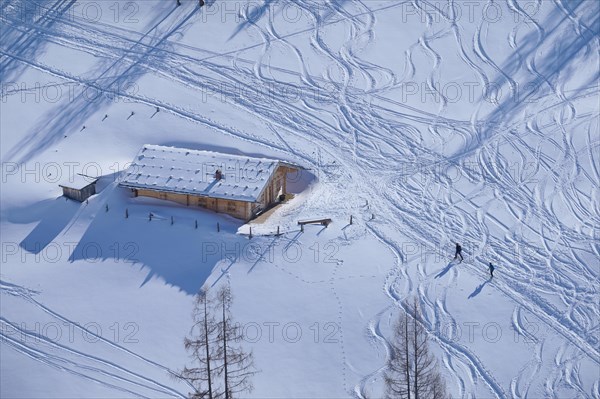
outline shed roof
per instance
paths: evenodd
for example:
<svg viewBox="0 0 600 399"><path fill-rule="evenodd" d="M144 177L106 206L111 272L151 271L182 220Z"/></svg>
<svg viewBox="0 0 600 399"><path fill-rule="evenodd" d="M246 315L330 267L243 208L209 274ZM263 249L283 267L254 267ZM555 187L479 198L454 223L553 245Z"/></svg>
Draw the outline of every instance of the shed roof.
<svg viewBox="0 0 600 399"><path fill-rule="evenodd" d="M125 187L188 194L242 201L255 202L258 198L272 175L280 164L290 167L302 168L296 165L274 159L259 158L226 154L215 152L145 144L136 156L120 184ZM218 179L214 176L217 170L222 171L222 178Z"/></svg>
<svg viewBox="0 0 600 399"><path fill-rule="evenodd" d="M60 183L59 186L62 187L69 188L77 190L81 190L86 187L96 182L98 178L94 178L77 174L75 174L70 176Z"/></svg>

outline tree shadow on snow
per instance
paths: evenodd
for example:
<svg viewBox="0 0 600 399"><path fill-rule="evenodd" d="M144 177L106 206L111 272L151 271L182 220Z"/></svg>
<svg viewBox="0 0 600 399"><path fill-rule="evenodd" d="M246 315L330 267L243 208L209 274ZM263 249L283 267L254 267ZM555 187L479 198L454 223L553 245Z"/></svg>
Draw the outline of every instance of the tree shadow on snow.
<svg viewBox="0 0 600 399"><path fill-rule="evenodd" d="M501 65L500 69L503 73L492 79L489 86L496 88L498 92L511 93L510 95L503 95L491 112L484 117L485 122L478 129L476 137L455 152L454 157L469 153L494 135L505 130L505 125L518 119L525 109L545 95L555 92L556 78L564 76L572 76L577 74L582 57L587 58L594 57L595 52L591 50L600 32L599 2L587 2L583 0L575 0L564 4L568 12L574 15L577 8L583 22L576 30L567 28L572 22L573 17L567 15L556 6L541 23L536 23L542 32L533 30L521 39L518 46ZM535 61L535 74L529 72L528 62L532 63ZM590 81L595 82L599 74L595 73Z"/></svg>
<svg viewBox="0 0 600 399"><path fill-rule="evenodd" d="M126 99L133 102L142 100L135 93L135 84L147 71L147 65L158 65L162 64L167 53L160 50L168 45L168 39L176 33L180 33L191 26L190 21L197 12L196 8L187 14L181 15L175 12L176 6L165 15L162 15L120 58L105 59L94 68L90 68L89 77L82 79L80 83L85 89L78 88L74 95L60 102L39 119L38 124L12 148L6 153L6 159L17 159L21 161L25 161L67 136L79 132L83 123L100 110L114 103L116 99ZM136 58L130 59L133 53ZM174 22L170 20L177 18Z"/></svg>
<svg viewBox="0 0 600 399"><path fill-rule="evenodd" d="M0 37L2 37L2 51L9 55L0 60L0 74L5 82L15 82L21 74L27 70L28 66L20 61L20 59L27 60L37 59L44 50L49 41L44 39L42 35L38 34L39 31L52 30L63 15L67 14L77 0L59 0L51 1L39 0L35 1L29 0L5 1L0 7L0 12L6 19L6 23L0 25Z"/></svg>

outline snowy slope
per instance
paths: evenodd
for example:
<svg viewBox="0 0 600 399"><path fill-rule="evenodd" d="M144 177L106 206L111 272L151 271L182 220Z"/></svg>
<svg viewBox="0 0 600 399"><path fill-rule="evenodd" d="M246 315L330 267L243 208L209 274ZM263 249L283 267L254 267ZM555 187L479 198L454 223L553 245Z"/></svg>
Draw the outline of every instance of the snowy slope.
<svg viewBox="0 0 600 399"><path fill-rule="evenodd" d="M2 245L0 277L0 397L184 397L191 387L169 376L189 360L181 342L190 329L194 293L230 283L234 296L234 318L244 326L247 348L253 350L260 373L254 377L255 390L247 397L381 397L393 323L406 296L419 297L434 350L453 397L600 397L599 304L600 245L599 3L592 0L512 0L471 2L371 0L353 1L210 1L201 9L195 1L98 2L74 0L28 0L1 2L0 76L2 83L0 154L2 165L0 229ZM290 186L297 195L252 229L232 218L153 199L133 198L117 182L142 145L147 143L290 161L308 167ZM75 172L100 177L98 194L81 204L62 199L58 184ZM330 227L308 226L302 233L296 221L314 217L332 217ZM452 262L455 241L463 244L465 262ZM495 278L488 279L487 263L496 264Z"/></svg>

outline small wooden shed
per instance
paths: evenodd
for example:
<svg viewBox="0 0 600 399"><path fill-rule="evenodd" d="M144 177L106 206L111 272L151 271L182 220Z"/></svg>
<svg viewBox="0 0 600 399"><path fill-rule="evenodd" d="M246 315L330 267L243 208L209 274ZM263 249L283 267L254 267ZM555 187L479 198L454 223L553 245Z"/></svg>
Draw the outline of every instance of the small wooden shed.
<svg viewBox="0 0 600 399"><path fill-rule="evenodd" d="M245 220L249 220L287 195L287 175L304 167L280 160L259 158L180 148L154 145L144 145L126 172L120 185L131 189L134 196L144 196L173 201L184 205L204 208L223 213Z"/></svg>
<svg viewBox="0 0 600 399"><path fill-rule="evenodd" d="M96 193L96 185L97 179L91 178L77 174L72 176L66 181L59 185L63 191L63 196L81 202L85 201L88 198Z"/></svg>

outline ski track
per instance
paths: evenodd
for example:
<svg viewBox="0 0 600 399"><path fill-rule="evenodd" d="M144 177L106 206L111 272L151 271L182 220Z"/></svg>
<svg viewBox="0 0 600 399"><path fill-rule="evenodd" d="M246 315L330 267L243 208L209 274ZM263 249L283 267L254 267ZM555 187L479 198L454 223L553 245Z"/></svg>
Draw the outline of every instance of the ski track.
<svg viewBox="0 0 600 399"><path fill-rule="evenodd" d="M50 42L113 59L113 63L93 80L82 79L12 52L12 45L0 49L10 63L0 63L2 71L16 61L70 82L109 91L99 79L116 70L149 72L190 87L216 90L221 83L288 85L271 78L270 70L301 77L301 89L312 90L331 82L337 90L335 97L325 97L338 105L327 111L306 100L299 107L276 98L277 106L240 97L229 97L234 105L268 123L278 143L212 121L202 115L153 98L119 92L121 96L171 112L233 137L279 150L318 168L322 152L344 170L337 183L361 190L383 212L394 216L390 221L364 221L368 231L395 255L396 263L384 280L383 290L398 307L409 292L417 294L426 317L424 326L444 351L443 364L455 383L460 396L465 396L480 379L497 398L509 396L477 356L467 348L435 333L441 322L456 322L446 307L447 289L461 276L456 267L449 271L449 284L437 295L429 292L436 279L426 274L418 262L416 282L407 269L418 261L403 254L396 238L385 235L386 227L406 232L408 239L445 246L454 237L463 237L491 249L487 254L506 265L502 271L506 278L491 285L515 302L512 327L533 344L531 361L523 366L510 383L510 396L526 397L541 368L544 339L527 331L526 310L569 343L555 357L555 374L546 377L546 394L554 397L565 384L580 396L588 396L577 377L578 358L585 357L600 365L600 356L594 336L599 312L591 307L598 296L598 275L579 254L584 251L598 257L598 250L590 237L562 224L544 187L565 180L572 182L557 196L581 224L593 227L599 220L591 210L592 195L580 192L573 182L578 176L597 183L600 175L592 149L597 144L588 125L587 147L577 150L565 125L579 116L574 102L578 97L569 97L561 85L555 85L536 68L535 56L529 48L520 49L515 29L507 38L517 57L516 68L524 68L553 87L545 101L554 113L553 121L542 125L531 115L507 128L502 142L518 153L523 164L532 157L537 160L532 175L545 176L535 190L507 172L508 164L499 149L500 142L487 142L450 160L440 150L421 148L396 132L400 131L417 138L422 127L432 124L439 139L444 134L438 127L451 127L467 141L479 140L477 110L469 122L440 117L448 102L443 96L439 114L431 114L387 98L384 93L402 82L394 72L360 59L360 51L374 39L375 12L359 1L353 14L332 2L332 13L340 18L334 23L346 24L351 33L339 50L329 47L323 29L331 24L304 2L294 2L313 19L314 28L308 32L311 46L341 70L341 79L310 75L303 51L277 32L269 17L267 26L250 24L262 37L261 52L256 60L248 60L232 54L213 54L207 58L190 54L204 51L168 38L195 14L191 13L158 40L144 40L151 31L132 40L136 33L112 26L90 26L80 21L52 20L52 24L26 23L2 14L2 20L21 32L24 40L35 31ZM451 181L438 182L449 194L441 200L433 191L435 184L425 184L410 174L404 177L396 171L401 163L382 153L381 142L390 147L400 156L413 161L425 158L435 162L450 162L474 180L483 172L502 203L520 223L520 231L509 232L510 226L489 213L487 206L478 207L472 196L456 191ZM484 85L492 81L490 69L514 91L518 82L489 56L481 36L489 32L483 22L477 27L469 49L463 45L464 31L451 16L441 15L449 24L461 58ZM344 390L354 396L367 397L366 384L384 373L391 346L380 327L389 313L389 306L368 321L367 334L386 355L382 366L363 378L351 390L342 330L341 353ZM413 6L427 15L427 30L407 53L406 80L415 74L411 51L419 45L434 62L426 83L433 89L444 61L431 45L443 34L432 34L432 20L443 11L415 0ZM506 233L504 239L515 245L527 244L526 233L543 241L531 255L537 260L509 267L514 260L497 249L504 244L489 231L490 222ZM267 65L275 42L294 52L301 72ZM2 291L21 296L50 315L92 333L45 307L22 289L2 282ZM535 50L550 35L513 0L508 0L507 5L535 27ZM544 138L553 133L547 140L560 149L562 158L556 162L531 144L533 137ZM176 394L166 386L98 358L89 358L110 368L142 379L144 386ZM328 283L338 304L339 324L343 326L343 304L335 289L336 277L312 282L274 265L307 284ZM555 4L581 35L587 28L573 11L557 0ZM319 141L319 159L307 150L296 150L289 140ZM11 342L13 348L46 363L43 352ZM109 341L102 342L165 371L170 370ZM568 312L563 311L540 296L556 291ZM462 164L469 156L479 159L482 171L471 171ZM585 154L590 160L592 176L577 160ZM317 207L324 199L313 199L299 210ZM442 233L436 215L447 213ZM382 170L381 177L368 185L374 171ZM334 211L334 215L344 216L351 206ZM522 129L525 135L510 136L511 129ZM482 249L472 256L481 264ZM566 352L577 348L579 354L567 357ZM218 56L232 64L212 62ZM86 378L94 378L73 370L66 370ZM364 171L351 167L360 161ZM593 88L580 96L595 95ZM335 123L326 122L326 116L334 117ZM558 131L563 142L554 141ZM65 360L53 359L57 367ZM596 393L600 390L598 382L592 388ZM533 221L550 221L548 226ZM378 105L365 99L378 99ZM474 216L468 212L478 208Z"/></svg>
<svg viewBox="0 0 600 399"><path fill-rule="evenodd" d="M145 397L138 393L114 384L108 383L104 381L61 365L59 363L67 363L66 359L60 359L56 356L45 354L35 351L16 340L10 337L3 337L4 342L12 347L24 355L32 359L48 365L62 371L78 376L82 378L115 390L129 394L135 397Z"/></svg>
<svg viewBox="0 0 600 399"><path fill-rule="evenodd" d="M78 370L83 370L110 378L160 393L160 394L175 395L181 398L185 398L185 395L170 388L156 381L150 379L116 364L98 357L84 353L54 342L50 339L40 334L23 329L8 321L4 318L0 318L0 323L4 328L9 325L21 334L24 340L20 341L8 336L4 333L0 333L2 340L9 343L13 348L22 353L34 354L39 358L44 358L48 364L54 365L63 364L71 366ZM61 351L79 357L86 361L90 361L100 364L97 366L90 366L69 359L65 356L63 357L56 354ZM28 339L32 341L37 341L40 347L49 347L46 349L37 349L32 345L27 345L22 342ZM134 378L134 379L124 377L116 373L118 372ZM107 371L103 367L116 370L114 372ZM63 371L67 366L62 367Z"/></svg>
<svg viewBox="0 0 600 399"><path fill-rule="evenodd" d="M167 375L172 375L174 371L158 363L136 353L106 338L55 312L38 301L33 297L38 292L4 281L0 280L0 295L9 295L17 297L28 302L61 323L61 325L69 326L80 331L90 337L124 354L142 362L149 366L158 368ZM0 321L4 324L9 325L14 329L18 329L22 335L31 337L33 341L43 341L46 345L81 357L130 375L149 383L156 387L144 386L156 390L158 387L163 394L175 395L183 398L185 395L157 381L148 378L104 359L75 350L61 344L56 343L40 334L25 330L2 317ZM67 362L76 368L84 368L68 359L50 356L49 352L39 350L16 340L3 333L1 334L2 340L8 340L15 349L21 352L30 354L35 353L37 359L43 358L50 364L57 366ZM140 383L133 380L129 380L112 373L96 368L92 369L88 367L88 371L93 371L135 384L140 386ZM77 374L82 376L86 375L78 372Z"/></svg>

